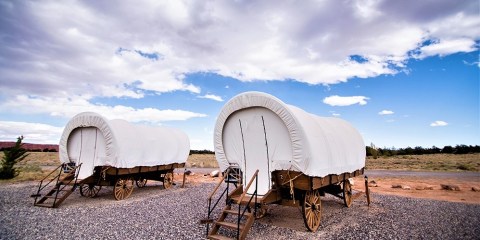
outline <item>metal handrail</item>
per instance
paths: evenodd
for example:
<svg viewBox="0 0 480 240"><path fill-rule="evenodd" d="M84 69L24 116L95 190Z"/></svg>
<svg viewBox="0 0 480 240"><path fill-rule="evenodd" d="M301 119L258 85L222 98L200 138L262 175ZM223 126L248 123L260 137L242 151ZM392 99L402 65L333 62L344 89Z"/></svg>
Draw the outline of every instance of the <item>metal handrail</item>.
<svg viewBox="0 0 480 240"><path fill-rule="evenodd" d="M238 199L237 204L240 204L248 190L253 182L253 180L255 180L257 178L259 170L257 169L256 171L250 180L242 194L240 198Z"/></svg>
<svg viewBox="0 0 480 240"><path fill-rule="evenodd" d="M61 164L52 171L40 181L39 187L37 193L37 194L52 182L53 182L53 179L54 181L56 177L51 179L49 182L42 187L43 181L47 179L51 175L61 167L65 164ZM61 172L59 172L59 174L57 176L61 174Z"/></svg>
<svg viewBox="0 0 480 240"><path fill-rule="evenodd" d="M217 185L210 195L208 199L208 205L207 220L206 224L207 224L206 230L206 234L208 237L209 229L209 223L211 214L214 210L218 204L225 194L228 195L230 182L227 185L227 186L220 195L213 206L212 208L212 199L215 194L224 180L225 180L225 177L228 176L231 170L230 166L225 173L221 178ZM228 201L228 197L227 196L226 201Z"/></svg>
<svg viewBox="0 0 480 240"><path fill-rule="evenodd" d="M57 167L48 174L40 181L37 193L35 196L34 203L36 203L41 191L42 191L55 180L56 180L56 185L58 185L59 178L62 173L63 170L61 169L59 168L64 167L65 165L65 163L63 163ZM52 174L56 172L57 171L58 171L58 173L55 177L51 178L44 186L43 183L47 178L51 177ZM80 166L83 164L81 164L70 170L72 171L76 171L80 169ZM77 179L78 173L79 171L78 171L75 176L75 184ZM58 191L57 191L54 203L55 204L56 199L58 195ZM63 189L65 186L61 189L58 190L63 190ZM70 183L73 179L68 182ZM60 171L57 170L59 170L60 169Z"/></svg>
<svg viewBox="0 0 480 240"><path fill-rule="evenodd" d="M243 218L253 199L255 196L254 212L254 216L256 216L257 203L258 177L258 173L259 171L258 168L250 180L240 198L237 202L238 206L237 228L237 239L240 239L240 222L242 218ZM254 179L256 184L255 189L248 202L243 210L242 214L241 211L241 203L245 195L253 182Z"/></svg>
<svg viewBox="0 0 480 240"><path fill-rule="evenodd" d="M222 177L218 183L215 188L210 195L208 199L209 201L211 200L213 196L216 192L220 186L223 181L224 181L226 175L227 177L228 175L229 174L231 169L229 167L226 172Z"/></svg>
<svg viewBox="0 0 480 240"><path fill-rule="evenodd" d="M60 186L58 183L60 179L61 171L57 177L57 181L56 186L58 186L58 190L56 192L53 204L53 206L55 206L58 196L59 192L62 190L74 180L75 180L75 183L73 187L75 187L77 180L78 174L79 174L82 163L81 163L77 166L76 166L69 171L74 171L73 178L71 179L65 184L61 187Z"/></svg>

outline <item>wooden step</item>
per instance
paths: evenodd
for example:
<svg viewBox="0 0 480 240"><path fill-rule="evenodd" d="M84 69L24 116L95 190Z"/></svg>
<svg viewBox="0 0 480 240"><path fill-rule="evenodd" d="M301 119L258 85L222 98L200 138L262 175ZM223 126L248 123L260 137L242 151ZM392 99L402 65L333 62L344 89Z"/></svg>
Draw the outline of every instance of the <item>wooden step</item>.
<svg viewBox="0 0 480 240"><path fill-rule="evenodd" d="M237 223L228 222L222 221L218 222L216 222L216 224L222 226L233 229L237 229ZM240 230L241 232L244 227L244 224L240 224Z"/></svg>
<svg viewBox="0 0 480 240"><path fill-rule="evenodd" d="M242 200L240 204L242 205L246 205L250 201L250 197L252 197L252 195L245 195ZM232 199L237 203L241 196L239 195L237 196L232 196ZM261 196L257 196L257 203L261 203L263 199L263 197ZM250 204L254 204L255 202L255 197L253 197L250 203Z"/></svg>
<svg viewBox="0 0 480 240"><path fill-rule="evenodd" d="M238 216L239 214L238 215L238 210L235 210L232 209L228 210L224 210L224 213L227 213L232 214ZM251 213L247 211L246 211L244 215L244 216L248 217L254 213ZM244 212L243 211L243 209L242 209L240 213Z"/></svg>
<svg viewBox="0 0 480 240"><path fill-rule="evenodd" d="M47 195L42 197L45 198L50 198L54 199L55 198L59 199L63 197L64 196L66 195L64 194L59 194L55 196L55 194L51 194L53 195Z"/></svg>
<svg viewBox="0 0 480 240"><path fill-rule="evenodd" d="M35 206L44 207L53 208L53 204L52 203L48 204L44 203L36 203Z"/></svg>
<svg viewBox="0 0 480 240"><path fill-rule="evenodd" d="M211 235L210 236L209 234L208 239L219 240L233 240L235 239L231 238L221 235L215 234Z"/></svg>

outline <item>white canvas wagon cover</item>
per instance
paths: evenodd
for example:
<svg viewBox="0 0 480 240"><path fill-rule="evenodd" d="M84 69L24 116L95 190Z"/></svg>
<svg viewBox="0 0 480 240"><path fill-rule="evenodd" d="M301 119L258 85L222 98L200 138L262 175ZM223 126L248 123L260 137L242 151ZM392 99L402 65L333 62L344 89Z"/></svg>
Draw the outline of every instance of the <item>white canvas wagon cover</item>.
<svg viewBox="0 0 480 240"><path fill-rule="evenodd" d="M274 96L259 92L248 92L237 95L224 105L217 119L214 134L214 143L216 158L222 171L232 164L238 164L244 173L244 177L250 178L255 170L259 168L259 192L266 192L270 186L263 186L262 181L270 178L270 172L277 170L290 170L299 171L309 176L316 177L322 177L332 174L338 174L355 171L364 167L366 154L363 139L359 132L347 122L341 119L333 117L321 117L308 113L297 107L286 104Z"/></svg>
<svg viewBox="0 0 480 240"><path fill-rule="evenodd" d="M97 113L89 112L83 112L73 117L67 124L64 129L59 145L59 149L60 161L63 163L74 162L78 165L82 163L79 178L84 178L92 175L94 166L109 166L119 168L130 168L140 166L153 166L170 164L175 163L185 163L189 154L190 148L188 136L183 132L179 130L165 127L156 127L141 125L135 125L123 120L108 120Z"/></svg>

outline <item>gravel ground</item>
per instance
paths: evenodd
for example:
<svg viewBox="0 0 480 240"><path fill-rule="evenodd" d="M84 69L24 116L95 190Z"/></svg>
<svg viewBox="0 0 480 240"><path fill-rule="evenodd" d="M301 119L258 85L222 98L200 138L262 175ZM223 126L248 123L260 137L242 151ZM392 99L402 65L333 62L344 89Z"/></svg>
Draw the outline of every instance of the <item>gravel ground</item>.
<svg viewBox="0 0 480 240"><path fill-rule="evenodd" d="M120 201L114 201L112 187L104 187L96 198L91 199L81 197L77 190L57 209L34 207L33 200L28 196L35 191L35 183L7 184L0 184L0 239L180 239L204 239L206 227L198 222L206 216L206 199L214 187L213 183L189 184L183 189L178 186L165 190L159 182L152 182L142 189L135 188L130 198ZM351 208L343 208L342 201L326 196L322 202L322 224L316 233L306 232L299 208L271 205L266 217L255 222L247 238L252 239L424 239L480 239L480 205L447 202L382 195L373 195L373 204L368 208L362 198L356 200Z"/></svg>

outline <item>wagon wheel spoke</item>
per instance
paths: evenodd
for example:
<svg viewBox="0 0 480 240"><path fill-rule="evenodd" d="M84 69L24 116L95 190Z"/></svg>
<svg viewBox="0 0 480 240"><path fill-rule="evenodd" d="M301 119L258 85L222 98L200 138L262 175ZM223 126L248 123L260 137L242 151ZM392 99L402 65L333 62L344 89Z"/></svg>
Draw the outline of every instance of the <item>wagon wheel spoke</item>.
<svg viewBox="0 0 480 240"><path fill-rule="evenodd" d="M343 183L343 191L344 203L346 207L350 207L352 204L352 188L351 184L349 180L345 180Z"/></svg>
<svg viewBox="0 0 480 240"><path fill-rule="evenodd" d="M145 187L146 183L147 183L147 179L143 178L138 178L140 179L136 180L136 184L138 188L142 188Z"/></svg>
<svg viewBox="0 0 480 240"><path fill-rule="evenodd" d="M80 194L85 197L89 197L91 198L96 197L101 188L101 186L97 186L93 184L82 184L80 187Z"/></svg>
<svg viewBox="0 0 480 240"><path fill-rule="evenodd" d="M133 190L133 179L131 178L119 178L116 182L115 186L114 187L114 196L116 200L122 200L128 197L129 197Z"/></svg>
<svg viewBox="0 0 480 240"><path fill-rule="evenodd" d="M125 180L123 179L118 179L116 182L114 189L114 196L116 200L121 200L125 197L123 197L124 193L123 185L125 184Z"/></svg>
<svg viewBox="0 0 480 240"><path fill-rule="evenodd" d="M307 191L304 198L302 206L302 210L303 214L304 222L308 230L314 232L317 230L320 224L321 216L321 203L320 194L317 190L313 190L311 191Z"/></svg>
<svg viewBox="0 0 480 240"><path fill-rule="evenodd" d="M86 189L85 189L87 184L84 184L80 185L80 195L85 197L86 195Z"/></svg>
<svg viewBox="0 0 480 240"><path fill-rule="evenodd" d="M163 184L165 189L167 189L171 187L173 183L173 173L171 172L169 172L165 174L163 180Z"/></svg>

